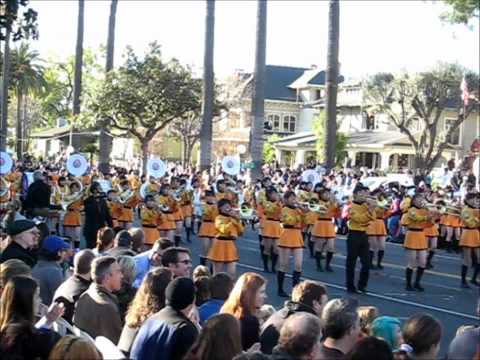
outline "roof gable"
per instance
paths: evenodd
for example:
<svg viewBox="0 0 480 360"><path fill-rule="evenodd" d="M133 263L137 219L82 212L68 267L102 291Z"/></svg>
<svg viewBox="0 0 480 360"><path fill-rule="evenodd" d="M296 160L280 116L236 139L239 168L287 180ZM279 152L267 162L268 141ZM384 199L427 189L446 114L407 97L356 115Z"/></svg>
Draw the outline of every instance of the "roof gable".
<svg viewBox="0 0 480 360"><path fill-rule="evenodd" d="M301 76L308 69L304 68L272 65L266 65L265 99L270 100L297 101L296 91L290 88L289 85Z"/></svg>

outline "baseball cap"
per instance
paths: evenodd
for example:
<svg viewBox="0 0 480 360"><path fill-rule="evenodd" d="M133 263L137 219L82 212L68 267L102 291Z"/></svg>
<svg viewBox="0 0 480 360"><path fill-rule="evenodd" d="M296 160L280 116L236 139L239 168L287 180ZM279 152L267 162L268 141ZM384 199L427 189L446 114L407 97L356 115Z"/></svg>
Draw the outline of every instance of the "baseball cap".
<svg viewBox="0 0 480 360"><path fill-rule="evenodd" d="M70 249L70 245L66 242L60 237L52 235L53 236L49 236L43 241L42 245L42 249L46 250L49 252L55 253L62 250Z"/></svg>

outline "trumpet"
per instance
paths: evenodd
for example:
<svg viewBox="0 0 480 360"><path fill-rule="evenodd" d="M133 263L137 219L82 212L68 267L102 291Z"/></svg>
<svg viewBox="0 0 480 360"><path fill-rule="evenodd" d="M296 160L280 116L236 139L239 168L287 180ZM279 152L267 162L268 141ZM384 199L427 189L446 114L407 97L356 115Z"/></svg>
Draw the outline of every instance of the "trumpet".
<svg viewBox="0 0 480 360"><path fill-rule="evenodd" d="M124 204L128 202L135 194L135 191L129 188L119 193L118 198L118 202L122 204Z"/></svg>
<svg viewBox="0 0 480 360"><path fill-rule="evenodd" d="M67 211L69 206L75 202L83 198L83 192L84 188L83 185L81 181L77 179L76 179L71 182L73 182L77 183L79 187L78 191L72 194L68 195L64 195L60 203L61 206L64 211Z"/></svg>

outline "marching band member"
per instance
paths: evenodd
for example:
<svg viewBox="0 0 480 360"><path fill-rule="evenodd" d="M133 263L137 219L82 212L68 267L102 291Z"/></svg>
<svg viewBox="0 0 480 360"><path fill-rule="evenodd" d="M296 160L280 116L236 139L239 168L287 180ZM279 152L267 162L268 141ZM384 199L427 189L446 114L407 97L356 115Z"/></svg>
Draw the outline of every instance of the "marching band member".
<svg viewBox="0 0 480 360"><path fill-rule="evenodd" d="M237 248L235 242L242 233L244 229L243 225L238 215L233 210L231 206L230 200L225 198L218 201L218 211L219 215L215 218L215 222L216 236L210 249L208 255L208 260L213 262L214 274L221 272L224 267L227 272L234 277L236 272L236 262L239 260Z"/></svg>
<svg viewBox="0 0 480 360"><path fill-rule="evenodd" d="M264 269L265 272L269 272L268 263L269 258L271 259L272 271L274 274L276 271L275 267L278 259L278 248L277 243L282 231L280 223L282 212L282 207L277 190L273 187L271 187L266 190L266 199L263 204L264 214L265 218L261 232L263 244L263 250L262 257Z"/></svg>
<svg viewBox="0 0 480 360"><path fill-rule="evenodd" d="M161 237L167 238L173 242L176 228L175 219L173 215L178 209L178 203L174 200L170 194L170 188L168 184L161 184L158 199L155 200L159 205L161 212L165 215L162 219L162 221L158 223L158 228Z"/></svg>
<svg viewBox="0 0 480 360"><path fill-rule="evenodd" d="M129 197L123 204L122 214L119 216L118 221L119 226L127 230L131 227L134 220L134 213L133 209L138 205L139 201L138 197L135 193ZM125 180L121 180L119 185L120 187L121 193L132 191L129 184L128 180L124 179ZM121 197L121 194L118 195Z"/></svg>
<svg viewBox="0 0 480 360"><path fill-rule="evenodd" d="M425 203L424 197L422 193L418 193L413 196L411 206L408 211L405 221L407 229L404 245L407 257L406 278L406 290L411 291L415 290L424 291L420 283L426 266L428 244L424 229L434 225L435 217L440 215L424 209ZM412 278L414 269L417 269L415 282L412 288Z"/></svg>
<svg viewBox="0 0 480 360"><path fill-rule="evenodd" d="M369 246L368 237L366 232L371 222L375 220L374 211L375 205L367 201L369 189L358 182L353 191L353 202L349 212L349 224L348 222L349 231L347 237L346 279L347 292L354 293L360 292L365 293L367 287L369 275ZM354 284L356 262L358 257L360 257L361 267L358 284L358 289Z"/></svg>
<svg viewBox="0 0 480 360"><path fill-rule="evenodd" d="M181 205L181 199L177 198L184 192L180 185L179 177L172 177L170 183L171 193L175 195L176 198L174 199L177 203L176 207L172 214L176 225L174 237L175 246L179 246L182 236L183 218L184 220Z"/></svg>
<svg viewBox="0 0 480 360"><path fill-rule="evenodd" d="M158 229L158 224L163 222L163 214L159 210L153 195L149 194L145 196L144 202L144 206L140 207L140 217L144 234L144 243L151 247L160 237L160 233Z"/></svg>
<svg viewBox="0 0 480 360"><path fill-rule="evenodd" d="M432 261L435 254L435 250L437 249L438 245L438 238L440 234L439 228L439 224L441 217L437 218L433 226L424 229L425 235L427 237L428 245L428 251L426 269L433 269ZM438 207L444 205L444 203L440 201L435 201L432 192L426 200L431 203L435 203Z"/></svg>
<svg viewBox="0 0 480 360"><path fill-rule="evenodd" d="M114 228L119 226L119 221L118 219L122 216L123 212L123 206L119 201L118 194L116 190L114 189L110 189L107 193L107 204L111 215L112 221Z"/></svg>
<svg viewBox="0 0 480 360"><path fill-rule="evenodd" d="M198 237L202 245L202 251L200 257L200 265L206 265L207 258L212 242L216 235L215 220L218 215L218 209L216 203L215 192L211 189L205 191L205 203L202 207L202 219L200 227L198 233Z"/></svg>
<svg viewBox="0 0 480 360"><path fill-rule="evenodd" d="M304 241L309 246L310 252L311 257L314 257L313 251L314 243L310 237L311 231L317 217L316 213L312 211L307 211L305 215L304 226L302 230L302 234ZM312 182L302 181L299 186L299 189L297 193L297 198L300 203L309 203L312 201L318 201L316 194L311 192L312 188Z"/></svg>
<svg viewBox="0 0 480 360"><path fill-rule="evenodd" d="M317 271L323 272L323 268L321 262L323 250L326 249L326 265L325 270L328 272L334 272L330 265L335 249L335 240L336 236L335 227L333 223L333 218L338 217L340 210L333 195L328 189L321 187L318 191L319 199L318 204L319 210L315 212L316 216L317 217L312 230L312 239L314 243L314 250L317 268Z"/></svg>
<svg viewBox="0 0 480 360"><path fill-rule="evenodd" d="M278 290L278 295L282 297L288 297L283 287L285 275L288 270L288 265L290 254L294 259L294 270L292 280L292 288L296 286L300 281L302 271L303 253L303 249L304 243L302 235L302 228L304 224L304 219L306 210L301 209L298 205L295 193L291 191L287 191L284 196L284 206L282 209L281 222L283 229L278 242L279 254L279 267L277 272Z"/></svg>
<svg viewBox="0 0 480 360"><path fill-rule="evenodd" d="M473 267L474 271L471 279L471 283L478 286L480 285L477 281L477 277L480 270L480 199L479 194L471 193L466 195L464 200L465 206L462 210L461 215L462 222L464 226L459 246L462 248L463 261L461 275L463 288L469 288L466 278L469 267Z"/></svg>
<svg viewBox="0 0 480 360"><path fill-rule="evenodd" d="M370 268L373 269L377 268L379 269L383 269L382 262L384 256L385 250L385 246L387 231L386 232L385 219L389 217L389 212L386 201L385 196L382 192L378 192L377 197L377 205L374 210L375 214L375 220L371 222L367 229L367 233L369 240L370 249L369 253L370 259ZM377 258L377 266L374 265L374 260L376 254Z"/></svg>
<svg viewBox="0 0 480 360"><path fill-rule="evenodd" d="M67 207L66 212L63 218L63 234L71 239L73 244L78 247L80 243L81 227L81 212L83 209L83 196L79 196L79 198L71 203ZM74 181L69 184L69 194L74 194L78 193L81 189L78 181Z"/></svg>
<svg viewBox="0 0 480 360"><path fill-rule="evenodd" d="M184 179L180 179L180 187L183 187L185 190L181 193L180 198L180 205L184 220L185 229L187 242L191 242L192 225L193 205L193 201L194 193L193 188L187 189L187 181Z"/></svg>
<svg viewBox="0 0 480 360"><path fill-rule="evenodd" d="M458 203L459 199L458 198L454 200L449 204L446 205L447 211L442 218L443 230L444 231L443 236L445 237L446 245L446 249L449 253L453 252L454 245L453 242L453 236L458 242L461 237L461 231L462 225L460 216L460 212L456 213L459 210L460 206Z"/></svg>
<svg viewBox="0 0 480 360"><path fill-rule="evenodd" d="M196 235L199 231L201 222L202 214L202 193L201 184L198 178L194 178L191 183L193 195L193 217L192 232Z"/></svg>

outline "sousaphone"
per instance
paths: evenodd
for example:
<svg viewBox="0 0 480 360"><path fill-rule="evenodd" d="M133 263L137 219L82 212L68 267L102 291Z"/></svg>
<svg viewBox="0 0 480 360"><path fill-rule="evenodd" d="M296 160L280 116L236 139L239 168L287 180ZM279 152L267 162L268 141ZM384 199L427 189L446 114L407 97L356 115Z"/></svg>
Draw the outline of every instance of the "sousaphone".
<svg viewBox="0 0 480 360"><path fill-rule="evenodd" d="M229 175L233 175L231 176L237 175L240 171L240 158L237 156L225 156L222 160L222 170Z"/></svg>

